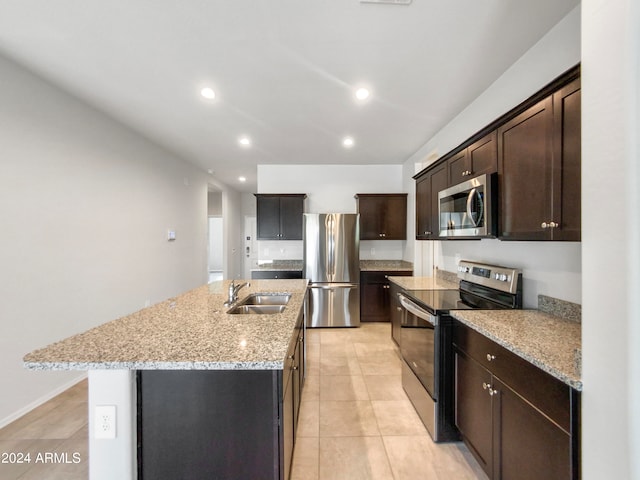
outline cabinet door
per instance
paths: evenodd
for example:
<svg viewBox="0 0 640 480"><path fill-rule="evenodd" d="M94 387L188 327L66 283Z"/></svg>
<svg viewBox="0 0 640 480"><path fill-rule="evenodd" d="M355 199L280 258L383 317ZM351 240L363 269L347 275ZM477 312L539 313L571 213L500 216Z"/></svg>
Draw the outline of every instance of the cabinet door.
<svg viewBox="0 0 640 480"><path fill-rule="evenodd" d="M284 196L280 198L280 239L293 240L302 240L303 236L302 226L303 220L303 204L304 200L302 196Z"/></svg>
<svg viewBox="0 0 640 480"><path fill-rule="evenodd" d="M276 196L258 196L256 201L257 203L257 238L260 240L276 240L280 238L280 198Z"/></svg>
<svg viewBox="0 0 640 480"><path fill-rule="evenodd" d="M469 168L468 173L465 177L470 178L480 175L493 173L497 171L497 132L494 131L489 134L468 147Z"/></svg>
<svg viewBox="0 0 640 480"><path fill-rule="evenodd" d="M455 352L455 423L462 435L464 441L480 465L491 479L493 474L492 409L492 397L489 393L491 382L491 374L479 364L461 352Z"/></svg>
<svg viewBox="0 0 640 480"><path fill-rule="evenodd" d="M386 211L384 217L384 222L383 239L390 240L406 240L407 210L407 194L400 194L398 195L391 195L386 198Z"/></svg>
<svg viewBox="0 0 640 480"><path fill-rule="evenodd" d="M361 272L361 322L389 321L389 298L388 294L389 284L383 272Z"/></svg>
<svg viewBox="0 0 640 480"><path fill-rule="evenodd" d="M447 161L448 175L448 185L451 186L456 185L466 179L467 173L469 171L468 150L465 149L455 155Z"/></svg>
<svg viewBox="0 0 640 480"><path fill-rule="evenodd" d="M571 439L568 433L563 430L507 386L494 377L493 382L493 415L495 419L495 434L496 470L494 478L505 480L571 480Z"/></svg>
<svg viewBox="0 0 640 480"><path fill-rule="evenodd" d="M406 228L407 194L358 194L358 212L360 215L360 240L401 240L406 239Z"/></svg>
<svg viewBox="0 0 640 480"><path fill-rule="evenodd" d="M552 180L552 142L553 120L552 98L548 97L508 122L498 129L499 190L500 194L500 228L499 237L505 240L543 240L550 239L551 229L542 227L542 222L551 222Z"/></svg>
<svg viewBox="0 0 640 480"><path fill-rule="evenodd" d="M429 173L428 173L416 179L416 207L416 239L421 240L430 238L431 233L431 206L430 185L431 177Z"/></svg>
<svg viewBox="0 0 640 480"><path fill-rule="evenodd" d="M384 220L388 213L388 208L386 198L379 196L358 195L358 212L360 215L360 240L378 240L383 238L381 234L385 231Z"/></svg>
<svg viewBox="0 0 640 480"><path fill-rule="evenodd" d="M430 238L435 239L439 239L439 203L438 196L439 192L447 188L447 184L448 178L447 174L446 163L437 168L432 172L430 190L431 200L431 219L430 223L431 229L431 233Z"/></svg>
<svg viewBox="0 0 640 480"><path fill-rule="evenodd" d="M280 480L286 480L289 478L293 453L295 434L294 421L294 398L293 373L291 369L283 371L283 383L284 387L280 415L280 432L282 436L280 447L280 464L282 467Z"/></svg>
<svg viewBox="0 0 640 480"><path fill-rule="evenodd" d="M553 97L554 107L554 162L553 166L554 184L552 220L560 225L552 230L552 240L580 241L581 237L581 105L580 79L577 79L555 93Z"/></svg>

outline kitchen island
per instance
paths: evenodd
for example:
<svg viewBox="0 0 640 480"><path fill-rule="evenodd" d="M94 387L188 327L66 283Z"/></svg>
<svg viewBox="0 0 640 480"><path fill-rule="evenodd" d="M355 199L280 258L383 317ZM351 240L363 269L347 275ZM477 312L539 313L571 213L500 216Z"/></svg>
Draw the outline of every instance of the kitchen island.
<svg viewBox="0 0 640 480"><path fill-rule="evenodd" d="M291 297L281 314L228 314L226 305L229 281L214 282L33 352L24 357L25 368L36 370L89 370L89 414L90 474L92 479L181 478L180 468L194 469L210 476L219 474L223 468L238 478L250 478L251 473L244 468L260 461L269 462L270 478L287 478L304 370L303 317L307 280L256 280L240 291L240 300L254 292L290 293ZM101 438L95 407L105 405L116 406L115 439ZM165 478L148 469L161 459L165 460ZM220 466L219 458L229 459L227 465ZM245 439L244 444L238 445L238 437Z"/></svg>

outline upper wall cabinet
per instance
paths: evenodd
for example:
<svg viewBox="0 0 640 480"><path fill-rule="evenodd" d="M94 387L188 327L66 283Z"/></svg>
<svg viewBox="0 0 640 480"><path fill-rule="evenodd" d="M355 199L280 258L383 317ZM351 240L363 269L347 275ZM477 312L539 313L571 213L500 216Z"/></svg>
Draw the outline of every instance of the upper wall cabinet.
<svg viewBox="0 0 640 480"><path fill-rule="evenodd" d="M499 185L500 197L500 238L504 240L551 240L580 241L580 166L581 160L580 137L580 80L576 79L498 128Z"/></svg>
<svg viewBox="0 0 640 480"><path fill-rule="evenodd" d="M257 240L302 240L303 236L303 231L302 229L305 194L255 194L257 201Z"/></svg>
<svg viewBox="0 0 640 480"><path fill-rule="evenodd" d="M496 132L494 131L462 150L447 161L448 177L448 182L449 186L456 185L471 178L484 174L488 174L496 172L498 167L497 156L497 141Z"/></svg>
<svg viewBox="0 0 640 480"><path fill-rule="evenodd" d="M448 186L447 164L439 164L417 177L416 178L416 239L420 240L435 239L439 239L439 214L438 193Z"/></svg>
<svg viewBox="0 0 640 480"><path fill-rule="evenodd" d="M360 240L406 240L407 212L407 194L401 193L399 194L356 194L357 210L360 215Z"/></svg>
<svg viewBox="0 0 640 480"><path fill-rule="evenodd" d="M438 192L448 187L482 174L498 173L498 208L499 226L498 237L502 240L532 240L581 241L581 130L580 67L576 66L474 135L459 146L413 177L416 182L416 239L438 239Z"/></svg>

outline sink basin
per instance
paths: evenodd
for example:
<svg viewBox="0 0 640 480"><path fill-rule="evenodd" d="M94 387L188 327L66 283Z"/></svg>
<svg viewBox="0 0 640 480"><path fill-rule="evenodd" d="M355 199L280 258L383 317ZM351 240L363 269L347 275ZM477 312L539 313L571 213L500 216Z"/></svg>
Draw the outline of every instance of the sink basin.
<svg viewBox="0 0 640 480"><path fill-rule="evenodd" d="M279 305L269 304L265 305L249 304L240 304L230 309L227 313L230 314L275 314L283 312L286 307L283 305Z"/></svg>
<svg viewBox="0 0 640 480"><path fill-rule="evenodd" d="M282 306L287 304L291 296L290 294L274 293L253 293L241 301L238 305L241 306Z"/></svg>

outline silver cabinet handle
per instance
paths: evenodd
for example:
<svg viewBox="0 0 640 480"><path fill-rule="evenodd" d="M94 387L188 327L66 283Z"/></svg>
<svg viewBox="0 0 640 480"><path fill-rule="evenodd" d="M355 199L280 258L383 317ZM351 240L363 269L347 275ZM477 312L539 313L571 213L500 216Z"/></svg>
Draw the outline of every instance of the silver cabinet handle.
<svg viewBox="0 0 640 480"><path fill-rule="evenodd" d="M490 386L490 385L484 382L483 383L482 385L484 390L487 390Z"/></svg>
<svg viewBox="0 0 640 480"><path fill-rule="evenodd" d="M486 356L487 360L487 361L491 362L491 361L495 360L496 357L493 355L488 353Z"/></svg>
<svg viewBox="0 0 640 480"><path fill-rule="evenodd" d="M548 222L542 222L541 224L541 228L545 229L550 228L554 228L559 227L559 223L552 221Z"/></svg>

